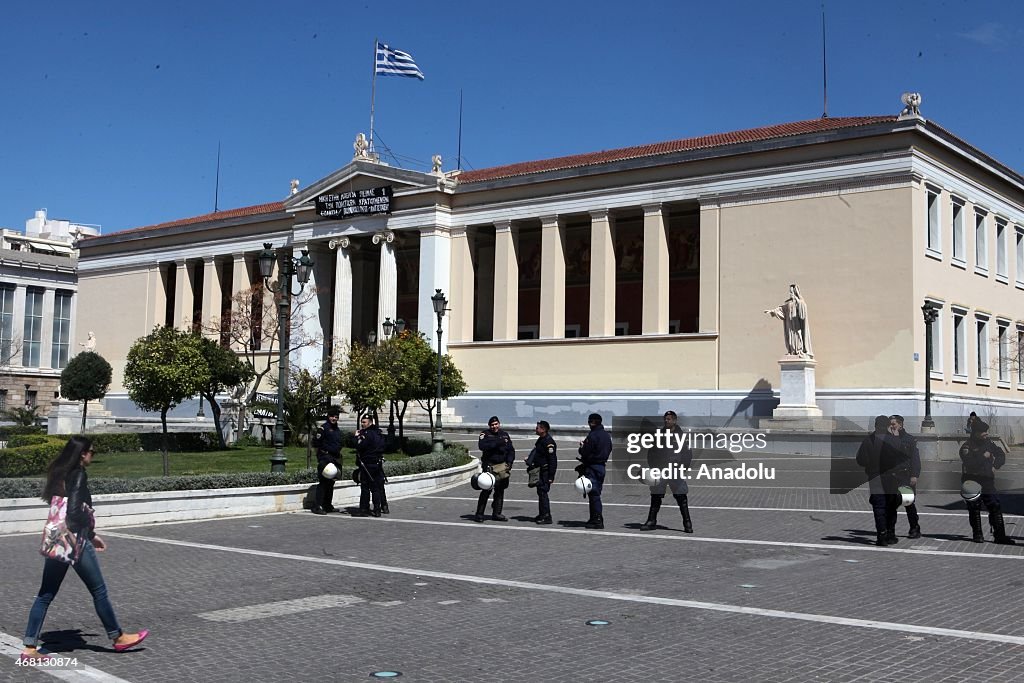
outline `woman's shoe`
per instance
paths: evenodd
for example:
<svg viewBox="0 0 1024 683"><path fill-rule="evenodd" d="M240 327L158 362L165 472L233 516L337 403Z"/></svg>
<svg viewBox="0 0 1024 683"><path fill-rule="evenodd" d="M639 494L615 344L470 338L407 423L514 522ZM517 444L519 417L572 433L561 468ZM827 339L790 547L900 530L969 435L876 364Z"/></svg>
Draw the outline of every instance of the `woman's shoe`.
<svg viewBox="0 0 1024 683"><path fill-rule="evenodd" d="M114 642L114 647L115 651L120 652L130 649L142 643L148 635L149 631L144 629L136 634L127 641L123 643ZM133 634L122 634L131 636Z"/></svg>
<svg viewBox="0 0 1024 683"><path fill-rule="evenodd" d="M44 653L37 650L31 652L22 652L19 657L19 662L23 663L42 664L46 663L54 656L50 653Z"/></svg>

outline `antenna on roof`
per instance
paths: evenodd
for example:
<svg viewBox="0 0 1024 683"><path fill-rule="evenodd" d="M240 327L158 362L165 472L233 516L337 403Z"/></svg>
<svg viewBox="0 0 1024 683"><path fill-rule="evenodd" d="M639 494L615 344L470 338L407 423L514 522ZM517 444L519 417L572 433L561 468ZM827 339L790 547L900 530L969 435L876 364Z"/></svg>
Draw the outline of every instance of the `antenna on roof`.
<svg viewBox="0 0 1024 683"><path fill-rule="evenodd" d="M827 99L827 71L826 48L826 36L825 13L825 4L823 0L821 7L822 13L822 51L823 73L823 109L822 118L828 118Z"/></svg>
<svg viewBox="0 0 1024 683"><path fill-rule="evenodd" d="M214 212L218 212L219 192L219 178L221 155L221 144L218 140L217 162L216 166L215 195Z"/></svg>

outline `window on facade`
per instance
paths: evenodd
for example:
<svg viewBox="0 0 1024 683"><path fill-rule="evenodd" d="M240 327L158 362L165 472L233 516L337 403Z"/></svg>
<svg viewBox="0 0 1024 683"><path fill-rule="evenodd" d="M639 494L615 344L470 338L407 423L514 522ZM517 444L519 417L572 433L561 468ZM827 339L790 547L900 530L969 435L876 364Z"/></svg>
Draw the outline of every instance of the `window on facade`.
<svg viewBox="0 0 1024 683"><path fill-rule="evenodd" d="M22 358L22 365L26 367L39 367L42 335L43 305L43 290L28 288L26 293Z"/></svg>
<svg viewBox="0 0 1024 683"><path fill-rule="evenodd" d="M1024 386L1024 358L1024 328L1017 327L1017 338L1015 354L1015 361L1017 368L1017 377L1018 385Z"/></svg>
<svg viewBox="0 0 1024 683"><path fill-rule="evenodd" d="M11 364L13 355L17 350L13 346L14 328L14 306L15 288L11 286L2 286L0 290L0 364L7 365Z"/></svg>
<svg viewBox="0 0 1024 683"><path fill-rule="evenodd" d="M38 404L37 391L33 390L26 390L25 409L30 409L35 408Z"/></svg>
<svg viewBox="0 0 1024 683"><path fill-rule="evenodd" d="M988 379L990 375L989 370L989 366L988 321L984 319L977 319L976 324L977 364L977 377L980 379Z"/></svg>
<svg viewBox="0 0 1024 683"><path fill-rule="evenodd" d="M962 262L966 260L965 236L964 231L963 204L954 198L952 205L952 227L953 231L952 240L952 245L953 251L952 258Z"/></svg>
<svg viewBox="0 0 1024 683"><path fill-rule="evenodd" d="M57 369L63 368L68 364L71 330L71 311L72 293L67 291L58 291L55 293L54 306L52 339L51 352L51 367Z"/></svg>
<svg viewBox="0 0 1024 683"><path fill-rule="evenodd" d="M1002 221L997 221L996 226L996 272L997 276L1007 277L1008 273L1008 264L1006 242L1006 223Z"/></svg>
<svg viewBox="0 0 1024 683"><path fill-rule="evenodd" d="M999 382L1003 382L1008 383L1010 379L1009 356L1009 343L1008 324L1002 323L998 323L998 336L997 341Z"/></svg>
<svg viewBox="0 0 1024 683"><path fill-rule="evenodd" d="M964 377L967 375L966 366L966 339L965 316L963 313L953 313L953 329L954 351L953 357L954 363L954 375Z"/></svg>
<svg viewBox="0 0 1024 683"><path fill-rule="evenodd" d="M8 393L6 389L2 389L4 390L0 390L0 410L6 410L8 407L7 403Z"/></svg>
<svg viewBox="0 0 1024 683"><path fill-rule="evenodd" d="M987 217L984 212L977 212L975 215L975 252L976 255L975 264L976 268L988 270L988 256L986 227Z"/></svg>
<svg viewBox="0 0 1024 683"><path fill-rule="evenodd" d="M927 247L930 251L941 252L941 235L939 205L939 195L937 191L929 189L927 192Z"/></svg>
<svg viewBox="0 0 1024 683"><path fill-rule="evenodd" d="M1024 284L1024 230L1019 227L1015 230L1016 260L1016 273L1015 278L1017 283Z"/></svg>

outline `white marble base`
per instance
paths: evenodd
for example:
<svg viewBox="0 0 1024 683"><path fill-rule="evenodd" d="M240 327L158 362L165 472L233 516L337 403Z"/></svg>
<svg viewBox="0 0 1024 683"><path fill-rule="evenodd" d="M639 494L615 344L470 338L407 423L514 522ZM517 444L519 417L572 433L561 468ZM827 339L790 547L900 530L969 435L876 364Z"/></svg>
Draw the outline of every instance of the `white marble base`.
<svg viewBox="0 0 1024 683"><path fill-rule="evenodd" d="M79 434L82 424L82 405L80 401L71 401L64 399L58 399L52 402L50 411L48 415L48 434ZM115 420L110 412L104 409L102 403L90 400L86 417L86 430L100 425L113 424Z"/></svg>
<svg viewBox="0 0 1024 683"><path fill-rule="evenodd" d="M822 412L816 403L816 394L815 373L816 361L810 358L800 358L787 356L779 360L781 378L780 395L780 404L773 412L773 419L795 419L822 418Z"/></svg>

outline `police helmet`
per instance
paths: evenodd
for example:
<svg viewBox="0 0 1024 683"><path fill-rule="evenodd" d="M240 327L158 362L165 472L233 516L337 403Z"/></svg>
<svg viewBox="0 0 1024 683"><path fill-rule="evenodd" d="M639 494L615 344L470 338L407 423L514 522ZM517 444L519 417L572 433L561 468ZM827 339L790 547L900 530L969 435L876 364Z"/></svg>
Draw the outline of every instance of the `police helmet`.
<svg viewBox="0 0 1024 683"><path fill-rule="evenodd" d="M592 481L587 476L581 476L575 480L575 488L580 494L585 495L592 491L593 487Z"/></svg>
<svg viewBox="0 0 1024 683"><path fill-rule="evenodd" d="M961 490L961 497L966 501L970 502L976 500L981 497L982 489L981 484L972 480L967 480L962 483Z"/></svg>
<svg viewBox="0 0 1024 683"><path fill-rule="evenodd" d="M913 505L915 500L915 491L909 486L900 486L898 489L898 494L900 497L900 505L905 506Z"/></svg>
<svg viewBox="0 0 1024 683"><path fill-rule="evenodd" d="M324 478L331 479L335 479L339 475L339 471L337 466L332 462L328 462L324 467L321 474Z"/></svg>
<svg viewBox="0 0 1024 683"><path fill-rule="evenodd" d="M491 472L484 472L473 476L471 480L471 485L474 489L488 491L492 490L496 482L495 477Z"/></svg>

